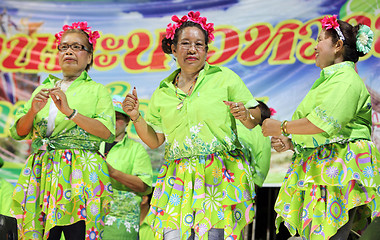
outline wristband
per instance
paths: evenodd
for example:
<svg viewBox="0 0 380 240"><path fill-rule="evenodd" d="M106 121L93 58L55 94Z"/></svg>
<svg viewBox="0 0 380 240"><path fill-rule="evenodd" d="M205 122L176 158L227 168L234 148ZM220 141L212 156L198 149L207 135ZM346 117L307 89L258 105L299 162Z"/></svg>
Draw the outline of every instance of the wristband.
<svg viewBox="0 0 380 240"><path fill-rule="evenodd" d="M142 117L140 111L139 114L138 119L137 117L134 121L132 118L132 122L135 123L140 121Z"/></svg>
<svg viewBox="0 0 380 240"><path fill-rule="evenodd" d="M286 120L284 120L281 124L281 132L285 137L286 135L286 137L290 135L287 131L287 125L288 121Z"/></svg>
<svg viewBox="0 0 380 240"><path fill-rule="evenodd" d="M75 114L68 120L73 120L76 116L78 113L77 109L76 111L75 109Z"/></svg>
<svg viewBox="0 0 380 240"><path fill-rule="evenodd" d="M73 109L73 112L68 116L66 116L70 121L71 119L75 114L76 112L76 109Z"/></svg>

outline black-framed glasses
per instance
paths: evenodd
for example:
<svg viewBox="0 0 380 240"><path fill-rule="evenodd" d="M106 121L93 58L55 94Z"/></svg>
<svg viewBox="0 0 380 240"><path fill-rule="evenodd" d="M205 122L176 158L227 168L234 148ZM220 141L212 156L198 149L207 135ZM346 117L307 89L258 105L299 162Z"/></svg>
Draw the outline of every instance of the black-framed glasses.
<svg viewBox="0 0 380 240"><path fill-rule="evenodd" d="M207 45L201 42L198 42L192 43L188 41L181 41L183 42L179 42L180 49L181 48L187 50L189 50L194 44L195 49L199 51L205 50L206 46Z"/></svg>
<svg viewBox="0 0 380 240"><path fill-rule="evenodd" d="M87 47L81 44L77 43L70 44L62 43L64 44L59 44L58 46L58 50L61 52L66 52L70 47L74 52L78 52L83 50L89 52L91 52Z"/></svg>

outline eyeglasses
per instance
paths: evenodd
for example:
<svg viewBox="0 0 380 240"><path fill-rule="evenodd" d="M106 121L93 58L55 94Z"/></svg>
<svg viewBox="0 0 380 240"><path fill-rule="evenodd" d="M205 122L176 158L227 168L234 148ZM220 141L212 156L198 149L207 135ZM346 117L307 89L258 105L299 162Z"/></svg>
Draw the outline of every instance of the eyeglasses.
<svg viewBox="0 0 380 240"><path fill-rule="evenodd" d="M199 51L201 51L205 50L206 46L204 43L198 42L193 43L186 41L179 43L179 47L183 49L188 50L194 45L195 49Z"/></svg>
<svg viewBox="0 0 380 240"><path fill-rule="evenodd" d="M72 43L74 44L62 44L58 45L58 50L61 52L66 52L69 48L75 52L78 52L84 50L88 52L91 52L88 48L81 44L77 43Z"/></svg>

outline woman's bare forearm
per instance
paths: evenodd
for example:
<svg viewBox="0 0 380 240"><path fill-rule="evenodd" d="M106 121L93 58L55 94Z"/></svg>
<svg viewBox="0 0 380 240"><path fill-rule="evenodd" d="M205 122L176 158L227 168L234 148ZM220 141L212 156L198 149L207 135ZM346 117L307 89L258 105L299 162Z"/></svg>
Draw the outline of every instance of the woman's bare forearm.
<svg viewBox="0 0 380 240"><path fill-rule="evenodd" d="M142 141L151 148L153 149L157 148L162 145L165 139L165 138L164 134L160 133L156 133L152 127L150 127L142 117L143 116L139 116L138 119L133 122L137 133Z"/></svg>

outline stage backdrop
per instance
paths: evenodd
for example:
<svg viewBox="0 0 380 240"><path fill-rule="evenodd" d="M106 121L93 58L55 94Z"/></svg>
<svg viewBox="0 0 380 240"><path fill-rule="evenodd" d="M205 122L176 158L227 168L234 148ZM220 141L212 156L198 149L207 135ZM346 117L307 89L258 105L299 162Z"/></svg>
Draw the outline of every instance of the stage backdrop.
<svg viewBox="0 0 380 240"><path fill-rule="evenodd" d="M280 120L291 119L292 114L313 83L319 76L320 69L314 65L314 48L318 33L321 29L320 19L327 15L337 14L340 19L347 20L352 24L363 23L371 27L375 33L373 48L357 65L357 70L373 96L373 139L379 147L380 82L377 78L380 74L380 42L378 38L380 31L380 1L376 0L286 0L216 0L212 1L194 0L150 0L139 1L135 0L123 1L116 0L102 1L36 1L0 0L0 69L1 73L0 96L0 157L6 161L5 165L0 171L1 176L15 182L26 158L30 151L30 141L18 142L11 139L8 130L13 121L14 114L29 98L33 90L50 74L60 76L56 58L57 51L54 44L54 34L61 31L62 25L80 21L87 21L93 30L99 30L101 34L94 56L94 66L89 73L94 80L107 86L111 93L124 95L135 86L142 103L142 114L145 113L151 95L162 79L169 75L177 66L172 57L164 54L160 45L166 26L170 21L173 14L180 16L187 14L188 10L200 11L202 16L207 16L208 21L215 23L215 40L210 46L208 56L209 63L228 67L237 73L244 81L254 96L265 100L268 105L278 111L273 117ZM270 172L265 186L280 185L290 162L291 151L280 154L273 152ZM163 159L163 147L156 150L148 150L156 173ZM128 133L130 137L138 139L134 129L130 126Z"/></svg>

